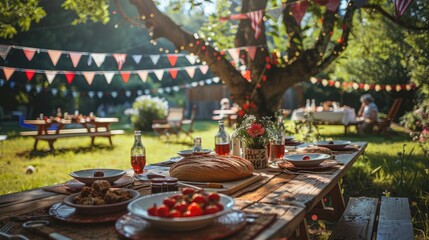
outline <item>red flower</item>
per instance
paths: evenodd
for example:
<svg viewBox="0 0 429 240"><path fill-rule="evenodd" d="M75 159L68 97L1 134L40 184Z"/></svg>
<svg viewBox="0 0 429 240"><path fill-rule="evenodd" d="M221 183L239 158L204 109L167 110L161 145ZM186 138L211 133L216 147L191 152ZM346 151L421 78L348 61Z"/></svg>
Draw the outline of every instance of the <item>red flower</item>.
<svg viewBox="0 0 429 240"><path fill-rule="evenodd" d="M237 112L238 116L240 116L241 117L245 115L245 111L241 109Z"/></svg>
<svg viewBox="0 0 429 240"><path fill-rule="evenodd" d="M246 130L249 135L249 136L254 137L260 136L264 134L265 133L265 129L264 128L261 124L254 123Z"/></svg>

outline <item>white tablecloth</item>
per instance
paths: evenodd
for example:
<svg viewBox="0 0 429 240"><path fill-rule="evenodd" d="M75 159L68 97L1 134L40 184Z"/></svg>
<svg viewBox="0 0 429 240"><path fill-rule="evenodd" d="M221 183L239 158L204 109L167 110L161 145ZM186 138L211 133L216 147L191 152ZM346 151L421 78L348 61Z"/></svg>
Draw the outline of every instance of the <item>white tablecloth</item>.
<svg viewBox="0 0 429 240"><path fill-rule="evenodd" d="M314 112L314 118L319 121L327 122L332 123L341 123L346 126L350 124L351 122L355 122L356 118L356 114L354 109L350 108L342 108L335 111L318 111ZM296 120L300 121L305 120L304 116L306 111L302 108L293 111L291 118L291 120Z"/></svg>

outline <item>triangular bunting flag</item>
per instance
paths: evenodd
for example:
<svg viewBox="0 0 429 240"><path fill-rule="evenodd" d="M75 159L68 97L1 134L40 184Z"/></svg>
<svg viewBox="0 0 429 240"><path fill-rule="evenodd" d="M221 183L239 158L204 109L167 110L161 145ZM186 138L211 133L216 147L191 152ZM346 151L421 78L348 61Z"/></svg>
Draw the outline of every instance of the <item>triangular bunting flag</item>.
<svg viewBox="0 0 429 240"><path fill-rule="evenodd" d="M171 55L167 55L168 61L170 62L171 66L172 66L174 67L177 61L178 57L178 56L173 54Z"/></svg>
<svg viewBox="0 0 429 240"><path fill-rule="evenodd" d="M178 72L178 70L177 69L173 69L169 71L172 78L175 79L176 79Z"/></svg>
<svg viewBox="0 0 429 240"><path fill-rule="evenodd" d="M82 73L84 77L90 86L92 84L95 74L94 72L82 72Z"/></svg>
<svg viewBox="0 0 429 240"><path fill-rule="evenodd" d="M69 53L70 58L74 67L76 68L79 62L82 55L83 54L76 52L72 52L74 53Z"/></svg>
<svg viewBox="0 0 429 240"><path fill-rule="evenodd" d="M35 72L36 71L32 70L26 69L25 72L26 75L28 80L31 81L34 76Z"/></svg>
<svg viewBox="0 0 429 240"><path fill-rule="evenodd" d="M192 55L185 55L185 57L192 65L195 64L197 57L198 56Z"/></svg>
<svg viewBox="0 0 429 240"><path fill-rule="evenodd" d="M15 68L13 68L3 67L3 70L6 80L9 80L12 75L15 71Z"/></svg>
<svg viewBox="0 0 429 240"><path fill-rule="evenodd" d="M328 0L330 1L326 4L326 8L331 11L334 12L336 12L339 4L340 2L340 0Z"/></svg>
<svg viewBox="0 0 429 240"><path fill-rule="evenodd" d="M97 67L100 67L103 63L105 61L106 55L107 54L101 53L91 53L91 56L95 63L96 63Z"/></svg>
<svg viewBox="0 0 429 240"><path fill-rule="evenodd" d="M249 56L252 61L254 60L257 48L256 46L249 46L251 47L247 47L248 56Z"/></svg>
<svg viewBox="0 0 429 240"><path fill-rule="evenodd" d="M406 11L414 0L395 0L395 4L396 16L398 18L402 16Z"/></svg>
<svg viewBox="0 0 429 240"><path fill-rule="evenodd" d="M260 35L262 32L261 24L263 19L263 10L257 10L259 11L254 11L246 13L251 22L251 26L252 28L255 32L255 39L258 39Z"/></svg>
<svg viewBox="0 0 429 240"><path fill-rule="evenodd" d="M291 10L294 18L298 25L300 24L304 16L309 5L309 4L308 0L303 0L305 1L295 2L295 3L291 5Z"/></svg>
<svg viewBox="0 0 429 240"><path fill-rule="evenodd" d="M62 53L61 51L53 50L47 50L47 52L54 66L56 66L56 64L57 64L60 57Z"/></svg>
<svg viewBox="0 0 429 240"><path fill-rule="evenodd" d="M139 64L142 58L142 55L133 55L132 57L136 64Z"/></svg>
<svg viewBox="0 0 429 240"><path fill-rule="evenodd" d="M276 20L279 18L282 13L283 9L282 7L276 7L276 8L268 10L266 13L272 16L273 19Z"/></svg>
<svg viewBox="0 0 429 240"><path fill-rule="evenodd" d="M185 69L188 74L190 78L193 78L195 73L195 67L185 67Z"/></svg>
<svg viewBox="0 0 429 240"><path fill-rule="evenodd" d="M209 68L208 65L201 65L200 67L200 71L205 75L208 71Z"/></svg>
<svg viewBox="0 0 429 240"><path fill-rule="evenodd" d="M231 48L233 49L229 49L228 52L233 60L234 62L234 63L238 64L239 60L239 55L240 49L238 48Z"/></svg>
<svg viewBox="0 0 429 240"><path fill-rule="evenodd" d="M37 49L28 48L24 48L23 51L26 57L29 61L31 61L35 54L36 50Z"/></svg>
<svg viewBox="0 0 429 240"><path fill-rule="evenodd" d="M131 73L129 72L121 72L121 76L122 76L124 82L127 83L128 83Z"/></svg>
<svg viewBox="0 0 429 240"><path fill-rule="evenodd" d="M118 65L118 69L121 70L124 63L125 63L127 54L113 54L113 56L116 61Z"/></svg>
<svg viewBox="0 0 429 240"><path fill-rule="evenodd" d="M75 73L73 72L67 72L66 71L65 76L67 80L68 84L71 84L75 76Z"/></svg>
<svg viewBox="0 0 429 240"><path fill-rule="evenodd" d="M215 77L211 80L213 80L213 82L217 83L221 80L220 79L219 77Z"/></svg>
<svg viewBox="0 0 429 240"><path fill-rule="evenodd" d="M103 72L103 76L104 75L106 80L108 84L110 84L114 76L114 72Z"/></svg>
<svg viewBox="0 0 429 240"><path fill-rule="evenodd" d="M57 73L57 71L45 71L45 74L47 79L49 83L50 84L51 84L55 77Z"/></svg>
<svg viewBox="0 0 429 240"><path fill-rule="evenodd" d="M138 71L137 73L139 77L140 77L143 82L146 82L147 80L148 75L148 71Z"/></svg>
<svg viewBox="0 0 429 240"><path fill-rule="evenodd" d="M5 60L8 54L11 49L11 46L4 45L0 45L0 57L4 59L2 60Z"/></svg>
<svg viewBox="0 0 429 240"><path fill-rule="evenodd" d="M160 58L160 55L150 55L150 58L154 65L156 65Z"/></svg>
<svg viewBox="0 0 429 240"><path fill-rule="evenodd" d="M161 81L164 73L164 70L162 69L158 70L154 70L154 73L159 81Z"/></svg>

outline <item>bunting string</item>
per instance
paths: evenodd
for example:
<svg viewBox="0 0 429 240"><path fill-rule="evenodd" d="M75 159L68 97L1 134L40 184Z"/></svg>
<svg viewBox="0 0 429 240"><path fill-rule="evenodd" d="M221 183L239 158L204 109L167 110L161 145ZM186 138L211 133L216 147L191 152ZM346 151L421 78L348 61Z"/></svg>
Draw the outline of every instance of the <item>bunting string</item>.
<svg viewBox="0 0 429 240"><path fill-rule="evenodd" d="M321 85L325 87L331 87L347 89L352 90L366 90L364 91L374 90L378 92L383 90L388 92L393 91L393 90L398 92L401 91L405 90L406 91L410 91L416 88L415 84L411 82L404 84L377 84L359 83L351 81L346 81L330 80L312 77L311 76L310 81L313 84Z"/></svg>

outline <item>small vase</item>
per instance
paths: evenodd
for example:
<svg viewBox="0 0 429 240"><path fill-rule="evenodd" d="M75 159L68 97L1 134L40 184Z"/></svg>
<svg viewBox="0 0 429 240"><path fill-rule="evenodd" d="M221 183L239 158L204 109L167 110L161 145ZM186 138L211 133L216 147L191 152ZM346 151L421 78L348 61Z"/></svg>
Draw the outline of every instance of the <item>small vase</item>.
<svg viewBox="0 0 429 240"><path fill-rule="evenodd" d="M259 149L245 148L244 154L244 158L250 161L253 165L255 169L267 168L267 155L266 148L262 149Z"/></svg>

